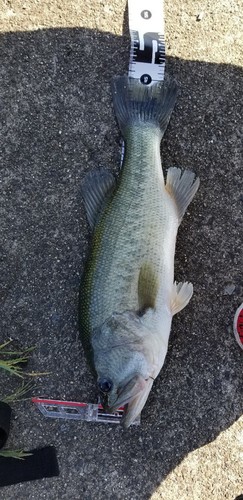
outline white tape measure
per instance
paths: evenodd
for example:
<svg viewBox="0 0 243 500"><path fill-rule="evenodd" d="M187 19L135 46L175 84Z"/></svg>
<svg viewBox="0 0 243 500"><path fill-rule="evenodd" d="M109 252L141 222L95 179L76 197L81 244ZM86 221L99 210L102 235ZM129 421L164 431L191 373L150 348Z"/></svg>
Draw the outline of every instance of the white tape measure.
<svg viewBox="0 0 243 500"><path fill-rule="evenodd" d="M139 79L142 84L149 85L164 79L165 63L165 48L164 23L163 0L128 0L129 28L131 40L131 45L129 71L129 76L133 78Z"/></svg>
<svg viewBox="0 0 243 500"><path fill-rule="evenodd" d="M129 69L128 73L129 77L138 79L143 85L151 85L156 82L164 80L165 68L165 48L164 25L164 5L163 0L128 0L128 7L129 27L131 43ZM123 141L121 151L121 156L120 167L124 164L125 146Z"/></svg>

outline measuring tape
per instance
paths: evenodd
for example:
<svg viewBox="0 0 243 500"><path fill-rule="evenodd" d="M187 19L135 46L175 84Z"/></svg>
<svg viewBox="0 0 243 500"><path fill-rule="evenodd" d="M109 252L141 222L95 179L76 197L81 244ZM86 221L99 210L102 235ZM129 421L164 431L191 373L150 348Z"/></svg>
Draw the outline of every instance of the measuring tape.
<svg viewBox="0 0 243 500"><path fill-rule="evenodd" d="M128 0L128 9L129 27L131 42L129 67L128 76L137 79L144 85L151 85L157 82L164 80L165 68L165 47L164 24L164 15L163 0ZM122 167L125 154L125 145L122 141L121 152L120 168Z"/></svg>
<svg viewBox="0 0 243 500"><path fill-rule="evenodd" d="M119 424L124 413L124 407L119 408L115 413L106 413L101 404L83 403L82 402L66 401L57 400L35 397L31 400L45 417L62 419L69 420L82 420L90 422L115 423ZM140 425L140 415L134 420L133 425Z"/></svg>
<svg viewBox="0 0 243 500"><path fill-rule="evenodd" d="M164 23L163 0L128 0L129 30L130 31L131 43L129 70L129 76L138 79L143 85L149 85L164 79L165 65L165 48Z"/></svg>
<svg viewBox="0 0 243 500"><path fill-rule="evenodd" d="M129 28L131 40L130 60L128 73L129 77L138 79L144 85L151 85L164 79L165 63L164 20L163 9L163 0L128 0L129 22ZM95 404L47 399L35 397L31 400L45 417L72 420L81 420L108 423L120 423L124 412L124 408L119 408L115 413L106 413L101 404ZM140 425L140 414L132 424ZM123 145L121 163L123 162L124 150Z"/></svg>

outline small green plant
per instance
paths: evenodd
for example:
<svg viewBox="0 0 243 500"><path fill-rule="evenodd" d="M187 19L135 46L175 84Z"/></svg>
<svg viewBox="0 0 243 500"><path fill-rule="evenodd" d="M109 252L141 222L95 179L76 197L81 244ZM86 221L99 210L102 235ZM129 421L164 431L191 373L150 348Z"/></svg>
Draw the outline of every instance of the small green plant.
<svg viewBox="0 0 243 500"><path fill-rule="evenodd" d="M25 398L25 396L36 386L30 381L26 383L22 382L22 386L18 387L16 391L12 393L1 398L1 401L6 402L4 403L10 404L14 402L22 401L26 399L28 399L28 397Z"/></svg>
<svg viewBox="0 0 243 500"><path fill-rule="evenodd" d="M3 450L5 451L0 451L0 456L7 458L14 458L22 460L26 457L32 455L32 453L29 453L22 450Z"/></svg>
<svg viewBox="0 0 243 500"><path fill-rule="evenodd" d="M17 350L11 349L12 345L12 340L9 340L0 345L0 370L2 369L11 375L16 376L22 379L22 384L18 387L16 391L10 394L4 395L0 397L0 400L8 404L26 399L25 397L29 391L35 387L32 381L24 382L24 376L36 376L40 374L36 373L24 373L21 364L25 364L28 360L30 355L34 348L34 346L24 350ZM10 457L21 460L32 454L21 450L4 450L0 452L0 456L5 458Z"/></svg>
<svg viewBox="0 0 243 500"><path fill-rule="evenodd" d="M30 353L34 350L35 346L22 351L6 350L6 347L10 345L12 341L10 340L0 345L0 369L4 369L11 374L23 378L23 371L21 365L22 363L26 363L28 361Z"/></svg>

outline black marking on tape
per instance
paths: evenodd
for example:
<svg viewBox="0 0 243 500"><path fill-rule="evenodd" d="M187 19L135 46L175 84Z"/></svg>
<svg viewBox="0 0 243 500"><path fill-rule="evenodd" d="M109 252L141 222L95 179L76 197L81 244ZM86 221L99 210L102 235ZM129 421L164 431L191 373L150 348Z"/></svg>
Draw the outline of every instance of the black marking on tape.
<svg viewBox="0 0 243 500"><path fill-rule="evenodd" d="M133 48L132 46L133 51L132 58L133 62L141 62L148 63L161 64L165 62L165 48L164 37L162 34L154 32L148 32L143 34L144 48L142 51L140 48L139 31L132 31L133 43ZM153 42L157 43L157 49L153 55ZM154 61L152 60L154 55Z"/></svg>
<svg viewBox="0 0 243 500"><path fill-rule="evenodd" d="M152 81L152 79L150 75L149 74L145 74L143 75L142 75L140 79L141 83L143 83L145 85L149 85Z"/></svg>

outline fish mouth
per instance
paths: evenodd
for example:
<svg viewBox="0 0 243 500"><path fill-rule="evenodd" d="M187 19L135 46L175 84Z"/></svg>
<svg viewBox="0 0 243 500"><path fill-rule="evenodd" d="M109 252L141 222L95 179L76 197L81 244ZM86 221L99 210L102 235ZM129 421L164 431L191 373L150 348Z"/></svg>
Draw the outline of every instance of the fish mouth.
<svg viewBox="0 0 243 500"><path fill-rule="evenodd" d="M137 396L143 391L146 381L140 375L136 375L126 383L122 387L118 388L117 394L112 394L108 395L108 403L109 411L112 412L123 406L127 405Z"/></svg>
<svg viewBox="0 0 243 500"><path fill-rule="evenodd" d="M151 377L146 380L139 376L135 378L137 380L132 379L125 387L122 392L120 396L118 396L115 402L111 406L111 400L107 411L112 412L116 411L119 407L124 406L124 412L121 420L121 424L124 428L128 428L135 420L141 412L146 402L148 397L154 381Z"/></svg>
<svg viewBox="0 0 243 500"><path fill-rule="evenodd" d="M151 376L147 380L138 374L128 380L124 381L122 385L120 385L116 391L114 389L107 393L101 392L100 396L102 405L106 413L115 413L119 408L123 407L124 409L123 415L121 420L121 424L124 428L128 428L134 422L141 412L146 402L154 381L154 380Z"/></svg>

